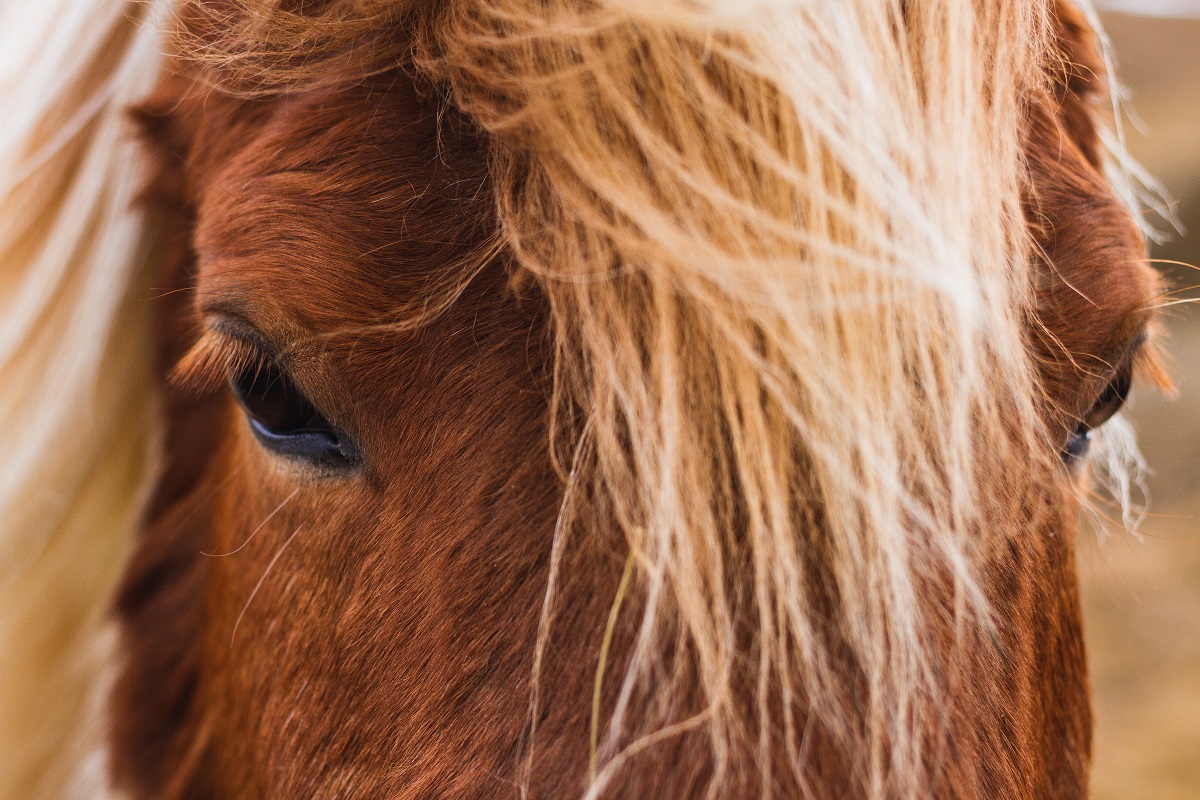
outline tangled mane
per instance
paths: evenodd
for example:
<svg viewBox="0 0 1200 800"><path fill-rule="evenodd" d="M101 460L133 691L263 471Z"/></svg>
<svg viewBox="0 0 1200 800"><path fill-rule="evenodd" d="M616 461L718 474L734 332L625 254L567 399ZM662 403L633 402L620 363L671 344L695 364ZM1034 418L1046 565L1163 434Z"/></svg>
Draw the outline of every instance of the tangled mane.
<svg viewBox="0 0 1200 800"><path fill-rule="evenodd" d="M988 610L977 576L989 549L987 511L973 489L980 476L1040 449L1011 439L1012 430L1038 431L1021 331L1029 275L1020 209L1020 97L1036 79L1045 22L1026 4L996 4L982 13L958 3L929 3L904 15L899 3L761 5L752 15L731 4L668 4L648 13L637 3L612 3L571 14L568 3L464 4L437 33L423 63L453 86L455 99L494 136L497 196L510 248L550 299L558 336L559 440L574 455L569 480L611 505L611 514L571 513L561 536L592 519L617 520L647 595L590 796L597 796L625 758L667 731L703 724L712 742L717 793L735 751L756 749L764 788L785 768L802 788L812 779L802 751L806 726L818 726L859 762L870 795L915 795L925 783L923 730L940 694L927 599L938 580L949 579L960 625L980 625ZM696 678L704 701L690 718L667 706L628 721L628 700L651 685L669 698ZM846 716L846 682L861 681L868 704L859 719ZM789 765L770 763L778 730L788 746ZM750 685L756 707L746 715L742 685Z"/></svg>
<svg viewBox="0 0 1200 800"><path fill-rule="evenodd" d="M1043 513L973 489L987 475L1057 455L1045 437L1023 326L1032 315L1030 247L1021 211L1023 103L1047 82L1051 9L1043 3L757 2L686 2L459 0L428 9L402 3L328 3L302 16L268 1L212 18L188 44L230 91L265 95L315 83L350 81L406 63L487 132L503 242L515 263L514 280L534 280L549 303L556 345L553 449L567 485L542 623L542 647L555 623L557 583L565 579L563 557L573 537L619 536L627 547L639 603L614 602L613 616L634 614L630 658L595 679L620 683L617 703L594 728L591 798L639 751L666 737L700 727L711 741L717 792L734 753L756 752L764 788L783 769L805 787L804 732L814 726L851 753L871 795L912 796L924 784L923 759L946 744L914 733L936 727L946 667L933 657L941 619L950 617L959 645L988 639L989 601L979 576L1011 523ZM859 718L846 715L849 684L870 700ZM771 764L773 740L787 741L790 764ZM695 681L702 697L690 706L679 699Z"/></svg>
<svg viewBox="0 0 1200 800"><path fill-rule="evenodd" d="M868 797L918 797L947 744L943 698L965 651L978 660L1001 659L986 574L1016 529L1035 529L1050 508L1024 506L1033 477L1060 470L1027 340L1034 309L1032 248L1023 211L1025 110L1030 98L1046 89L1054 22L1050 1L728 0L443 0L333 0L312 4L244 0L189 4L175 42L209 67L219 90L259 96L351 82L399 67L474 121L488 142L500 240L516 284L533 283L549 305L555 347L552 449L566 486L541 624L525 759L538 758L539 670L558 616L557 589L579 565L563 556L580 540L618 541L628 561L591 697L555 699L593 706L592 766L586 797L601 797L638 753L685 732L701 732L712 752L711 797L737 779L729 765L750 753L764 796L781 777L812 795L819 784L806 754L811 730L857 761L844 765ZM123 353L113 320L146 318L119 305L137 275L120 274L89 338ZM146 355L130 346L124 385L145 386ZM73 340L52 350L91 365L99 359ZM130 529L134 504L113 511L119 531ZM141 250L109 259L136 272ZM609 641L622 636L624 656L606 659ZM620 686L610 707L600 702L601 686ZM140 227L121 241L127 249L149 235ZM80 394L101 380L91 373L77 380ZM1010 494L981 494L980 485L1010 486ZM6 472L4 492L25 490ZM140 405L112 411L127 421Z"/></svg>

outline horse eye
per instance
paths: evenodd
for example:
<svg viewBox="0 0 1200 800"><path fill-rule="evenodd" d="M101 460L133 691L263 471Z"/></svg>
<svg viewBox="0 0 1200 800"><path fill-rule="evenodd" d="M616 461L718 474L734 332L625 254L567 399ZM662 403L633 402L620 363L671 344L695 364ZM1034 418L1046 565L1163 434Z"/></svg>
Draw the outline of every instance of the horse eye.
<svg viewBox="0 0 1200 800"><path fill-rule="evenodd" d="M1090 448L1092 432L1113 417L1123 406L1128 396L1132 381L1132 371L1124 368L1108 384L1090 409L1079 422L1062 451L1064 461L1070 464L1086 457Z"/></svg>
<svg viewBox="0 0 1200 800"><path fill-rule="evenodd" d="M325 469L352 466L357 462L353 449L285 374L282 370L268 362L247 365L230 379L232 391L246 414L251 428L259 442L267 449L281 456L311 462Z"/></svg>

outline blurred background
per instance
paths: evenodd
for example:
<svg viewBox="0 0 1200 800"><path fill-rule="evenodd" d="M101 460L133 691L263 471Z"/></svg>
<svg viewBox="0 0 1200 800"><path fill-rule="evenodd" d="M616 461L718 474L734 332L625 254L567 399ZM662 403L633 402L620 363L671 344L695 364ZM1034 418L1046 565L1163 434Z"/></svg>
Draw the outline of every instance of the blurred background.
<svg viewBox="0 0 1200 800"><path fill-rule="evenodd" d="M1122 533L1084 538L1081 544L1084 598L1097 719L1093 786L1096 800L1200 800L1200 305L1176 304L1166 309L1167 344L1179 393L1172 401L1135 389L1130 412L1152 475L1148 478L1149 512L1141 527L1142 542ZM1176 203L1174 211L1187 232L1153 248L1153 258L1200 265L1200 0L1098 0L1102 20L1112 42L1120 79L1130 90L1128 144L1135 157L1160 180ZM1174 289L1200 286L1200 269L1160 263ZM1171 298L1200 298L1200 289L1187 289Z"/></svg>

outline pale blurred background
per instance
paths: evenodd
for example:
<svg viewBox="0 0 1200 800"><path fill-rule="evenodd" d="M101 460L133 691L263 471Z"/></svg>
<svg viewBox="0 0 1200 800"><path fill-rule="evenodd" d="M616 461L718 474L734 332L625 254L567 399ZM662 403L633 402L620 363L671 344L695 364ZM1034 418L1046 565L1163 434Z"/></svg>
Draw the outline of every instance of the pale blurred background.
<svg viewBox="0 0 1200 800"><path fill-rule="evenodd" d="M1167 309L1166 322L1179 395L1171 402L1144 391L1135 391L1131 413L1145 456L1155 473L1149 479L1149 515L1142 524L1143 543L1121 533L1097 543L1092 536L1082 543L1083 582L1097 720L1093 787L1096 800L1200 800L1200 306L1181 304ZM1116 55L1119 75L1130 90L1134 123L1127 132L1130 150L1178 201L1175 211L1188 233L1154 248L1154 258L1200 265L1200 0L1111 0L1097 2ZM1160 264L1176 289L1200 285L1200 269ZM1200 290L1180 292L1180 298L1200 297Z"/></svg>

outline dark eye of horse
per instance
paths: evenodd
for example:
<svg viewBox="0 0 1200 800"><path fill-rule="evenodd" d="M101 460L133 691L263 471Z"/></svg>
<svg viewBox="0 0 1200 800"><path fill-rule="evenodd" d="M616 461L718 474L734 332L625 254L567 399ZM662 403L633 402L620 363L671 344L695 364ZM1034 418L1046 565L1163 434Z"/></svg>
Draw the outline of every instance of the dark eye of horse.
<svg viewBox="0 0 1200 800"><path fill-rule="evenodd" d="M284 372L270 362L248 365L232 377L230 383L234 394L247 416L250 426L260 443L268 450L288 458L307 461L325 469L350 467L358 464L358 457L353 449L287 376Z"/></svg>
<svg viewBox="0 0 1200 800"><path fill-rule="evenodd" d="M1127 399L1132 380L1131 370L1123 368L1106 387L1092 407L1075 428L1063 450L1063 458L1066 463L1071 464L1086 457L1090 448L1092 431L1106 422L1119 411Z"/></svg>

